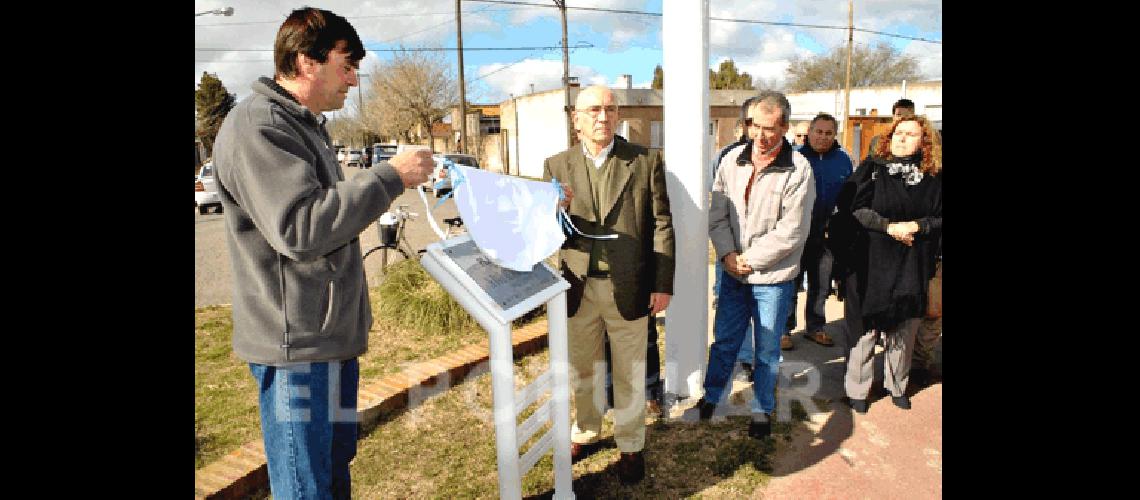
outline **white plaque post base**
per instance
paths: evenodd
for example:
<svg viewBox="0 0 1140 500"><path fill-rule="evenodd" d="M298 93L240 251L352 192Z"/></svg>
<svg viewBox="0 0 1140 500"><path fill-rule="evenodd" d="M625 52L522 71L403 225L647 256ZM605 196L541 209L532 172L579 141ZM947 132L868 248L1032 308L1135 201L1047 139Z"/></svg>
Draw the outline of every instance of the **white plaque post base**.
<svg viewBox="0 0 1140 500"><path fill-rule="evenodd" d="M544 262L535 265L534 270L524 273L499 267L483 256L467 234L427 246L421 264L489 334L500 499L521 499L521 479L545 453L553 448L555 499L573 499L570 451L569 390L566 292L570 285ZM516 394L514 390L514 374L510 322L544 303L548 306L550 369ZM549 389L552 397L521 424L517 423L517 416ZM538 430L552 420L552 427L528 450L520 457L518 446L533 437Z"/></svg>

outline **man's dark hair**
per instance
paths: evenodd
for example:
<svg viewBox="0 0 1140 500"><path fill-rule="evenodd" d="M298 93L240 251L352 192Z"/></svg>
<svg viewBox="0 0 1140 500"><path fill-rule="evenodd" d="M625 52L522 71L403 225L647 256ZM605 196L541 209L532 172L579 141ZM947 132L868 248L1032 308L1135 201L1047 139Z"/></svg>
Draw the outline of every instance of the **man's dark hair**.
<svg viewBox="0 0 1140 500"><path fill-rule="evenodd" d="M296 55L303 54L321 63L327 62L329 54L341 40L346 42L350 61L357 62L365 56L366 52L356 31L346 19L327 10L308 7L303 7L292 12L279 28L274 45L275 77L293 78L297 76Z"/></svg>
<svg viewBox="0 0 1140 500"><path fill-rule="evenodd" d="M892 107L892 115L894 115L897 108L901 107L909 109L914 112L916 107L914 102L906 98L901 98L894 103Z"/></svg>
<svg viewBox="0 0 1140 500"><path fill-rule="evenodd" d="M837 119L833 116L827 113L819 113L812 119L809 125L809 131L814 126L816 122L822 120L829 121L835 124L836 129L838 129Z"/></svg>

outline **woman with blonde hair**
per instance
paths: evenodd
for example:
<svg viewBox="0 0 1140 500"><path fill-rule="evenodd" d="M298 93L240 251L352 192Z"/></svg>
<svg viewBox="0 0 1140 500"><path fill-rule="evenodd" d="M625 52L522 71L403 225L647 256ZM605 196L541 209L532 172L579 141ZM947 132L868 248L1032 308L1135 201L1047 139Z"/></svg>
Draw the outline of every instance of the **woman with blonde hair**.
<svg viewBox="0 0 1140 500"><path fill-rule="evenodd" d="M846 182L838 198L837 211L830 221L829 239L838 267L842 267L845 318L849 351L844 385L851 407L859 413L866 413L872 384L874 347L880 336L885 338L884 386L896 406L909 410L911 402L905 393L916 331L927 307L927 284L935 270L935 258L940 249L942 221L941 141L930 122L923 116L904 116L895 120L887 137L858 167Z"/></svg>

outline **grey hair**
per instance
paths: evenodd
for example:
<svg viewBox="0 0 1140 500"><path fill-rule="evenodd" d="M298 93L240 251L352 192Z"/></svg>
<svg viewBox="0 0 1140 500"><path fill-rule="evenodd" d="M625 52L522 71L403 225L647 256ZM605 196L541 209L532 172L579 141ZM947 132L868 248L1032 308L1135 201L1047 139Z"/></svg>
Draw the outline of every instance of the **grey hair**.
<svg viewBox="0 0 1140 500"><path fill-rule="evenodd" d="M778 107L782 112L781 121L781 125L787 125L791 114L791 109L790 102L782 92L767 90L748 100L756 99L749 107L752 107L763 104L765 108Z"/></svg>

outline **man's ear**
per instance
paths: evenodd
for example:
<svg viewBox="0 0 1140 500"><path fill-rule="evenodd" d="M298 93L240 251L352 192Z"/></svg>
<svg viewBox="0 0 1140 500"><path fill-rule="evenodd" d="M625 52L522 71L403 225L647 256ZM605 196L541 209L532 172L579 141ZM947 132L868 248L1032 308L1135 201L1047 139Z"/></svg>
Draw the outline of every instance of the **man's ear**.
<svg viewBox="0 0 1140 500"><path fill-rule="evenodd" d="M299 75L308 76L314 72L316 67L316 61L301 52L296 55L296 65Z"/></svg>

